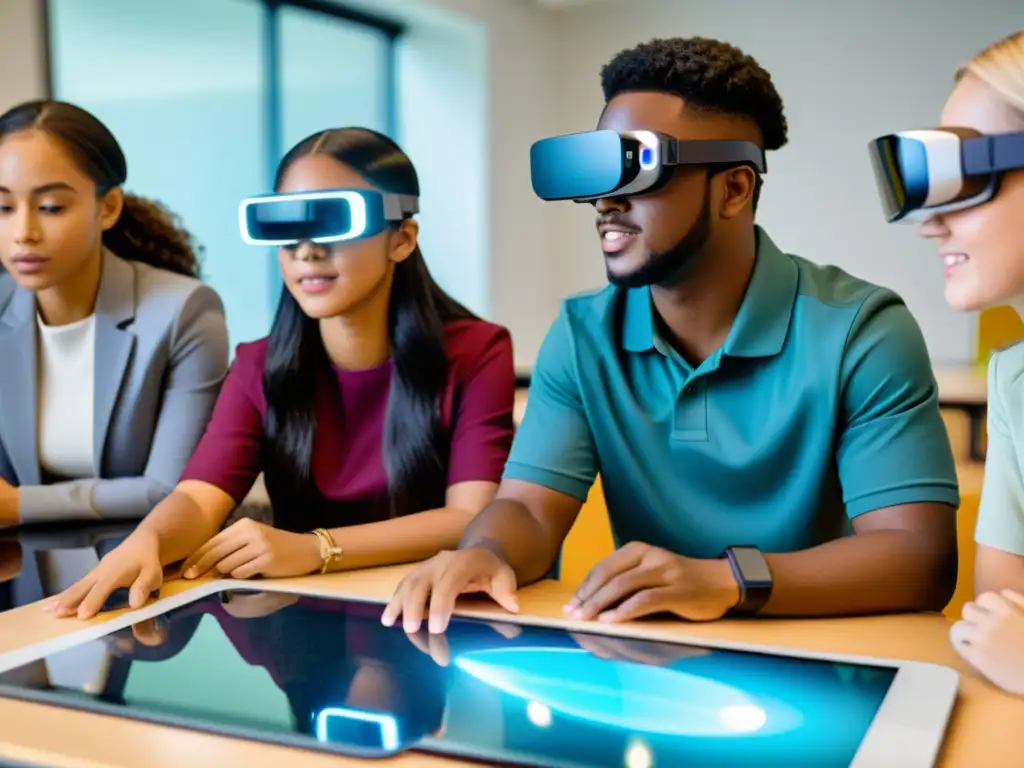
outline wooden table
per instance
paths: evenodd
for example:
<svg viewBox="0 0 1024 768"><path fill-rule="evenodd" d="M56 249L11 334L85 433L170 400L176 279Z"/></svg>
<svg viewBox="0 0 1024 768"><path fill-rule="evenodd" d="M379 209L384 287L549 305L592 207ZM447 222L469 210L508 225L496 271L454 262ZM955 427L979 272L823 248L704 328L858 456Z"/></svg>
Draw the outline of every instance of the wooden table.
<svg viewBox="0 0 1024 768"><path fill-rule="evenodd" d="M703 637L839 653L919 660L951 666L961 671L961 690L938 765L942 768L994 768L1024 765L1024 701L1001 693L969 672L947 643L948 622L939 615L923 614L868 618L790 621L786 620L723 621L706 624L662 622L608 629L609 634L640 634L651 637ZM212 735L0 698L0 758L67 768L121 767L180 768L184 765L308 768L373 765L389 768L430 768L465 764L460 761L418 753L367 763L354 759ZM290 590L309 590L384 602L407 568L398 567L276 581ZM0 654L56 637L83 625L72 619L57 620L34 604L0 614ZM562 619L561 607L570 595L570 588L557 582L541 582L521 592L522 614L577 629L581 624ZM515 619L492 605L479 602L460 604L460 612L508 622ZM175 594L193 585L176 580L164 586L165 595ZM122 613L117 612L92 620L99 623Z"/></svg>

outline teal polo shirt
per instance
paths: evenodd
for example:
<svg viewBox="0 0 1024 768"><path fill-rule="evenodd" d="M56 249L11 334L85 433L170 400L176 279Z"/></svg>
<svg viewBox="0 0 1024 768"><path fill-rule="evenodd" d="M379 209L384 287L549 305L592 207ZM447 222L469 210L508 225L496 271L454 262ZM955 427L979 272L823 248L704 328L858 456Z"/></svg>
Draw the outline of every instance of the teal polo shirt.
<svg viewBox="0 0 1024 768"><path fill-rule="evenodd" d="M958 481L948 435L938 409L937 386L920 328L898 295L829 266L821 266L780 251L759 227L756 262L741 308L722 347L694 369L659 336L649 289L607 288L567 299L543 343L533 370L526 413L514 441L504 478L534 483L584 501L599 471L617 547L634 539L696 558L717 557L727 545L752 544L767 552L799 551L849 533L850 519L872 510L919 501L959 506Z"/></svg>

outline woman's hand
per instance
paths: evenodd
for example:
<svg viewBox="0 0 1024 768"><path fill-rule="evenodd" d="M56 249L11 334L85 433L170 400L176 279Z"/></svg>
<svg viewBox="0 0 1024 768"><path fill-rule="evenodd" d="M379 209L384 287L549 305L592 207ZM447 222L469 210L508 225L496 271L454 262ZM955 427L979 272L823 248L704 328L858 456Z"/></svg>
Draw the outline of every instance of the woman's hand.
<svg viewBox="0 0 1024 768"><path fill-rule="evenodd" d="M134 609L141 608L153 594L159 590L163 582L163 570L159 554L159 542L155 534L139 528L113 550L88 574L47 604L46 609L54 611L59 618L77 614L78 619L87 619L96 615L113 592L120 588L129 588L129 608Z"/></svg>
<svg viewBox="0 0 1024 768"><path fill-rule="evenodd" d="M20 521L18 512L19 504L19 489L11 485L1 477L0 480L0 527L17 525Z"/></svg>
<svg viewBox="0 0 1024 768"><path fill-rule="evenodd" d="M151 647L157 647L166 642L169 632L169 624L163 616L133 624L130 628L130 634L122 631L107 637L112 648L112 652L119 657L127 656L135 651L139 645Z"/></svg>
<svg viewBox="0 0 1024 768"><path fill-rule="evenodd" d="M296 594L282 593L261 592L252 594L233 593L223 607L228 614L237 619L248 619L265 617L298 602L300 596Z"/></svg>
<svg viewBox="0 0 1024 768"><path fill-rule="evenodd" d="M1012 694L1024 695L1024 597L1012 590L1004 590L1000 593L988 592L979 595L975 601L969 602L962 609L962 619L952 626L950 632L952 644L957 653L983 675L999 687Z"/></svg>
<svg viewBox="0 0 1024 768"><path fill-rule="evenodd" d="M0 584L12 580L20 575L22 569L23 559L23 554L21 546L18 541L0 541Z"/></svg>
<svg viewBox="0 0 1024 768"><path fill-rule="evenodd" d="M305 575L319 570L322 564L319 539L316 535L286 532L245 517L213 537L192 554L183 564L182 574L185 579L194 579L212 570L218 574L238 579L248 579L256 576L284 577Z"/></svg>

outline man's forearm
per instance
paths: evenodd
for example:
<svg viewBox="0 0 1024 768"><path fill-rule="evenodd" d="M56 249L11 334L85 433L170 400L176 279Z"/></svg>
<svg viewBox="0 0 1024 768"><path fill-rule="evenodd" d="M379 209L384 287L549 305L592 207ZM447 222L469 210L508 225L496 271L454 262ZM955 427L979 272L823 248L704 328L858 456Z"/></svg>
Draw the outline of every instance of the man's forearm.
<svg viewBox="0 0 1024 768"><path fill-rule="evenodd" d="M841 538L801 552L765 555L773 575L773 593L762 615L804 616L852 615L907 611L942 610L956 586L957 560L955 547L951 551L913 532L901 530L881 530Z"/></svg>
<svg viewBox="0 0 1024 768"><path fill-rule="evenodd" d="M494 501L473 520L465 529L458 548L483 547L490 549L511 566L516 575L518 585L523 586L543 578L557 556L561 541L534 516L525 505L517 501L499 498Z"/></svg>

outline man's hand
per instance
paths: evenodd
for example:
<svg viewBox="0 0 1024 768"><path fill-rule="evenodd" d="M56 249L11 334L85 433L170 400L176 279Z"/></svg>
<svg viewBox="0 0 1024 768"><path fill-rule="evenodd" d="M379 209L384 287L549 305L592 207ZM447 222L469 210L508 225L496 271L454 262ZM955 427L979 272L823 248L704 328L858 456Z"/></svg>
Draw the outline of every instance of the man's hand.
<svg viewBox="0 0 1024 768"><path fill-rule="evenodd" d="M196 578L212 570L222 575L237 579L247 579L259 576L278 578L305 575L319 570L322 564L319 540L315 535L284 531L244 517L213 537L192 554L182 566L182 576L187 579Z"/></svg>
<svg viewBox="0 0 1024 768"><path fill-rule="evenodd" d="M489 549L471 547L466 549L442 552L420 565L401 581L394 595L382 614L381 621L386 626L392 626L401 614L405 632L412 635L418 632L429 604L429 632L437 634L446 631L458 595L483 591L509 612L517 612L519 607L516 595L517 584L515 575L510 566Z"/></svg>
<svg viewBox="0 0 1024 768"><path fill-rule="evenodd" d="M439 666L446 667L451 663L451 650L445 634L416 632L405 635L418 650L427 655ZM485 622L486 625L493 629L504 638L510 640L519 636L523 630L519 625L503 622Z"/></svg>
<svg viewBox="0 0 1024 768"><path fill-rule="evenodd" d="M708 649L674 643L649 641L585 633L569 633L580 647L595 656L610 661L626 661L653 666L667 667L682 659L706 656L711 653Z"/></svg>
<svg viewBox="0 0 1024 768"><path fill-rule="evenodd" d="M962 612L963 619L955 624L950 631L952 645L959 655L985 677L1009 693L1024 696L1024 597L1011 590L1004 590L1000 593L987 592L980 595L975 601L966 603Z"/></svg>
<svg viewBox="0 0 1024 768"><path fill-rule="evenodd" d="M0 478L0 527L17 525L20 521L18 512L19 504L19 489L11 485L2 478Z"/></svg>
<svg viewBox="0 0 1024 768"><path fill-rule="evenodd" d="M738 603L740 592L727 560L700 560L684 557L644 543L631 542L618 550L593 568L565 608L570 617L582 620L598 619L603 622L620 622L659 612L671 612L687 620L704 621L720 618Z"/></svg>

